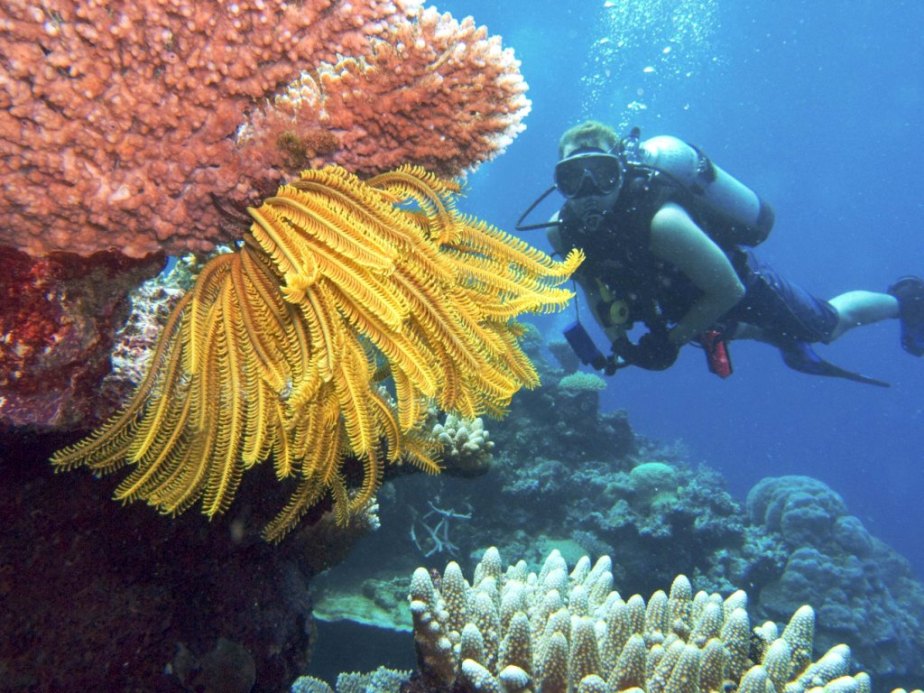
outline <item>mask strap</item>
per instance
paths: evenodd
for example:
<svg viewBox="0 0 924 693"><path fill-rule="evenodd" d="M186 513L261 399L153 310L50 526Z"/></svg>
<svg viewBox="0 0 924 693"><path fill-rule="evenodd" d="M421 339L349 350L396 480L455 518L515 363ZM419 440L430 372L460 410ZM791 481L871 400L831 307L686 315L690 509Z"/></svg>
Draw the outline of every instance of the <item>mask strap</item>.
<svg viewBox="0 0 924 693"><path fill-rule="evenodd" d="M531 224L523 224L523 222L528 215L554 191L557 190L557 186L553 185L540 195L523 213L516 222L515 229L518 231L524 231L542 229L560 226L562 222L559 220L551 221L543 223Z"/></svg>

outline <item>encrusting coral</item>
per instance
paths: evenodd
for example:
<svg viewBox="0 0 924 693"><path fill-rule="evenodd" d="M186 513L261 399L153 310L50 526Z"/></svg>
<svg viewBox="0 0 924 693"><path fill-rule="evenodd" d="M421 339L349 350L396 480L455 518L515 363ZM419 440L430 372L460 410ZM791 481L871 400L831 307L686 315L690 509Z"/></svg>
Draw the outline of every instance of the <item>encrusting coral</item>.
<svg viewBox="0 0 924 693"><path fill-rule="evenodd" d="M272 454L278 479L296 478L298 483L287 506L265 529L267 539L279 540L309 507L329 492L341 522L371 500L381 481L383 463L406 459L432 473L440 469L433 456L437 443L422 430L429 403L468 418L503 411L518 388L538 385L537 373L518 345L518 314L559 309L573 296L561 287L584 257L577 251L561 262L480 221L458 214L452 201L458 186L417 168L405 167L364 181L338 167L306 172L250 212L253 220L240 251L213 257L170 315L147 374L124 410L89 438L54 455L52 462L62 469L84 466L103 474L131 464L132 470L115 491L119 500L143 499L166 513L179 513L201 500L203 513L211 517L229 507L244 472ZM364 476L358 489L350 493L341 466L348 455L361 461Z"/></svg>
<svg viewBox="0 0 924 693"><path fill-rule="evenodd" d="M637 594L625 600L613 590L612 561L604 555L593 566L585 555L570 572L560 553L552 551L537 575L522 560L503 570L499 552L491 547L477 566L472 584L465 580L457 563L449 563L437 586L426 569L420 568L411 576L410 599L420 670L428 689L496 692L537 691L544 693L603 693L629 690L639 693L693 693L736 689L741 693L800 693L811 690L844 693L870 693L871 681L865 673L850 674L850 648L838 644L817 660L813 660L815 613L808 605L797 610L781 633L772 621L752 629L746 609L748 596L741 590L726 598L700 591L695 594L687 577L676 577L668 593L658 590L646 601Z"/></svg>

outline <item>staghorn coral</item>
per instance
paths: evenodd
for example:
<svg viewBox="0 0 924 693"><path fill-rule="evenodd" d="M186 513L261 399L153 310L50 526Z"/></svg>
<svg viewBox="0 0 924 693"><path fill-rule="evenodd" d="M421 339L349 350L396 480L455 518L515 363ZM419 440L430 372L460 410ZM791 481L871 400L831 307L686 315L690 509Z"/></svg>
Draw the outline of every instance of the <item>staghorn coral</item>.
<svg viewBox="0 0 924 693"><path fill-rule="evenodd" d="M209 518L227 509L245 471L272 454L277 478L298 480L289 503L264 531L269 540L280 540L308 508L330 493L340 522L368 504L381 482L383 464L408 460L433 473L440 468L432 456L436 445L422 429L429 403L466 417L502 412L518 388L538 385L538 376L518 345L517 314L559 309L573 294L559 288L584 258L576 252L561 263L490 226L454 211L455 185L409 166L364 182L339 167L330 167L306 172L250 213L254 221L239 252L216 256L203 269L195 284L172 311L146 376L123 411L86 440L53 455L53 463L62 470L82 466L104 474L129 464L133 469L115 491L120 500L142 499L166 513L180 513L199 501ZM342 470L345 457L357 458L364 468L360 487L351 494ZM386 374L393 385L394 405L377 384Z"/></svg>
<svg viewBox="0 0 924 693"><path fill-rule="evenodd" d="M426 558L436 554L445 553L455 556L460 554L459 547L454 544L450 536L452 526L459 526L460 522L471 520L472 514L470 510L466 512L453 509L440 507L432 500L427 500L429 510L421 516L412 508L412 520L409 536L416 549ZM439 502L438 495L435 500Z"/></svg>
<svg viewBox="0 0 924 693"><path fill-rule="evenodd" d="M781 633L773 622L751 629L746 609L748 596L740 590L723 600L718 594L695 593L685 576L677 576L668 593L658 590L646 602L637 594L625 600L613 590L612 561L604 556L593 565L585 555L571 570L557 551L551 553L538 573L530 572L522 560L503 571L499 553L493 548L486 551L469 585L456 563L449 563L437 589L427 570L420 568L411 576L410 599L420 669L428 688L468 691L616 692L630 689L650 693L691 693L728 690L731 686L747 693L826 691L870 692L870 677L861 673L850 676L850 648L839 644L813 662L814 611L806 605L797 610Z"/></svg>
<svg viewBox="0 0 924 693"><path fill-rule="evenodd" d="M240 0L236 2L53 0L39 4L13 0L0 5L0 197L7 215L0 241L35 255L58 250L86 255L113 247L134 258L154 252L209 251L215 243L235 240L213 201L240 207L251 204L302 168L336 162L358 173L379 173L408 161L454 175L497 154L518 131L529 106L516 59L469 20L461 23L422 7L420 0Z"/></svg>

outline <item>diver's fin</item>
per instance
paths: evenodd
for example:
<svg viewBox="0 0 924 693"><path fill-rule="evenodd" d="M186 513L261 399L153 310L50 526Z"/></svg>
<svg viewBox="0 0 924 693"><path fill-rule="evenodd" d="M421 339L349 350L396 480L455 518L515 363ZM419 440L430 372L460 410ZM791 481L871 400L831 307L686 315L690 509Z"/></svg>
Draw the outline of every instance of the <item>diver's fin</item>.
<svg viewBox="0 0 924 693"><path fill-rule="evenodd" d="M884 387L891 387L890 383L841 368L821 358L812 348L809 343L802 341L794 341L779 347L785 364L795 370L809 374L841 378L860 383Z"/></svg>

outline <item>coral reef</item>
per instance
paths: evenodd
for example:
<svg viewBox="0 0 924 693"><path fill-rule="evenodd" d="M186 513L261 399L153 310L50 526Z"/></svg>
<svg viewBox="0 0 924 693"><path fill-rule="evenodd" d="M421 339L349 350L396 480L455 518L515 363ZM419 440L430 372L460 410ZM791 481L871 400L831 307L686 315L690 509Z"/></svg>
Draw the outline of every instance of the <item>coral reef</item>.
<svg viewBox="0 0 924 693"><path fill-rule="evenodd" d="M558 287L584 259L577 251L561 262L476 219L462 217L453 206L457 185L407 166L364 182L337 166L306 172L249 214L254 220L239 252L215 256L203 269L191 291L177 303L166 324L147 374L124 409L89 438L54 455L52 462L63 470L85 465L100 474L134 466L115 492L119 500L142 499L168 513L180 513L201 500L203 513L211 517L228 509L245 471L272 455L277 478L298 480L289 502L265 530L268 540L280 540L309 508L330 494L340 522L368 504L381 484L383 463L411 462L430 472L440 469L433 456L437 444L423 427L429 400L444 410L469 417L503 411L517 389L538 385L538 376L519 346L518 314L560 309L574 294ZM350 493L342 468L347 457L362 465L357 491ZM384 371L391 381L393 401L378 387Z"/></svg>
<svg viewBox="0 0 924 693"><path fill-rule="evenodd" d="M460 476L476 476L487 471L492 463L494 445L481 417L466 419L449 412L442 423L436 423L432 429L432 435L442 447L440 454L442 468L444 472Z"/></svg>
<svg viewBox="0 0 924 693"><path fill-rule="evenodd" d="M636 445L636 438L630 430L625 412L601 412L599 402L600 377L587 373L567 373L551 365L545 355L542 337L532 326L522 339L522 347L540 373L541 386L537 389L521 393L514 402L509 416L500 427L494 426L493 434L498 451L503 450L509 459L530 460L536 457L538 447L543 457L574 462L578 460L619 458L632 452Z"/></svg>
<svg viewBox="0 0 924 693"><path fill-rule="evenodd" d="M123 507L107 501L113 485L81 474L56 475L46 461L57 441L49 435L27 436L20 432L0 438L0 519L5 529L0 538L0 670L0 689L47 691L180 691L179 679L186 679L190 690L235 690L205 687L219 666L221 681L246 680L252 665L256 678L255 690L281 690L306 669L315 646L316 631L309 588L312 577L343 560L364 536L374 536L378 524L377 505L368 506L344 527L336 523L328 508L316 508L283 545L270 546L261 540L260 531L280 500L271 467L255 470L253 483L242 487L232 511L211 520L190 512L167 522L144 506Z"/></svg>
<svg viewBox="0 0 924 693"><path fill-rule="evenodd" d="M671 571L671 562L691 573L705 565L706 557L715 550L737 545L742 540L743 524L736 505L724 489L721 477L704 469L693 468L659 455L655 448L644 453L621 461L624 469L614 468L612 462L604 459L584 460L577 469L566 459L536 458L527 469L506 467L499 470L503 492L517 509L537 504L547 509L540 519L531 523L531 534L539 531L563 538L569 537L588 547L621 546L626 554L620 580L638 592ZM569 528L563 537L562 528Z"/></svg>
<svg viewBox="0 0 924 693"><path fill-rule="evenodd" d="M368 674L352 673L345 673L338 676L335 688L331 688L327 683L319 679L308 676L301 677L292 684L291 693L400 693L402 686L410 677L411 671L398 671L381 667L375 671Z"/></svg>
<svg viewBox="0 0 924 693"><path fill-rule="evenodd" d="M194 690L220 666L222 680L248 680L248 672L255 673L259 690L280 690L306 669L314 643L313 620L307 586L310 575L337 562L369 528L365 522L343 529L328 520L294 534L284 547L271 547L260 540L259 527L271 512L264 508L263 487L244 489L232 514L210 522L194 513L167 522L143 506L124 508L107 500L112 487L86 475L55 475L46 460L54 441L47 436L25 438L20 435L0 437L0 520L5 528L0 539L0 603L0 664L3 690L68 691L179 691L178 677L184 677ZM164 673L169 664L175 675Z"/></svg>
<svg viewBox="0 0 924 693"><path fill-rule="evenodd" d="M924 587L916 580L907 562L886 545L870 535L859 518L849 514L843 499L823 482L803 476L785 476L764 479L749 492L746 503L749 520L782 543L785 550L782 565L762 582L755 604L757 614L775 619L798 603L807 602L816 605L822 623L831 626L819 628L817 640L822 647L842 640L850 643L856 658L865 668L894 683L913 678L924 681L924 639L920 627L924 614Z"/></svg>
<svg viewBox="0 0 924 693"><path fill-rule="evenodd" d="M502 517L496 524L482 516L481 525L487 524L504 551L531 557L536 537L542 536L559 541L574 540L586 551L609 552L614 545L621 548L619 581L631 590L645 593L670 580L679 569L693 576L709 570L711 556L722 550L738 552L745 535L740 509L724 487L724 479L705 466L692 467L684 461L685 451L650 442L633 434L624 413L600 413L573 406L570 395L559 396L557 388L546 388L544 392L528 392L517 398L510 418L493 428L500 456L512 463L496 465L495 491L487 502L505 508L506 524L526 529L519 537L505 529ZM581 441L572 434L545 425L545 399L559 403L556 413L584 433ZM538 399L542 409L535 416L529 407ZM539 452L532 443L537 440L544 441Z"/></svg>
<svg viewBox="0 0 924 693"><path fill-rule="evenodd" d="M105 420L120 400L98 396L99 383L109 370L109 358L117 331L130 313L129 292L142 281L157 274L165 264L163 255L153 255L141 260L133 260L113 251L100 252L85 258L58 253L37 259L8 247L0 246L0 349L0 428L13 427L64 430Z"/></svg>
<svg viewBox="0 0 924 693"><path fill-rule="evenodd" d="M561 392L559 371L551 369L539 350L533 329L526 332L522 345L541 373L543 384L535 390L521 391L512 403L510 416L491 424L495 461L485 475L471 479L402 476L388 481L379 496L384 524L373 545L363 546L363 560L345 562L341 574L381 581L410 568L414 557L432 564L449 556L466 565L470 556L493 541L506 553L515 553L536 561L554 547L573 559L589 551L604 553L620 546L619 581L633 591L650 592L682 570L695 577L708 573L712 584L729 588L727 561L712 560L721 551L738 560L745 534L741 510L724 489L721 477L706 468L692 468L682 462L683 450L658 446L633 434L624 413L587 413ZM578 420L589 433L579 442L563 429ZM747 561L742 560L737 576L746 584L750 576ZM564 420L564 427L547 425L553 419ZM345 579L334 579L334 589L345 585Z"/></svg>
<svg viewBox="0 0 924 693"><path fill-rule="evenodd" d="M0 258L17 271L0 279L0 320L5 338L0 376L0 425L89 429L113 412L124 389L109 389L104 400L87 399L106 372L106 357L124 318L125 293L162 265L160 253L209 252L217 243L237 240L234 218L303 168L336 163L368 176L410 161L447 175L456 175L498 154L519 131L530 106L516 58L482 27L422 8L420 0L339 2L274 0L227 3L172 0L158 4L61 0L35 5L16 0L0 6L0 174L5 221L0 233ZM56 255L33 261L19 253Z"/></svg>
<svg viewBox="0 0 924 693"><path fill-rule="evenodd" d="M584 442L547 424L555 416L569 422L584 416L560 390L561 371L547 363L531 329L521 342L542 376L544 385L515 397L508 418L491 424L495 460L487 474L471 480L421 476L392 478L380 494L383 526L374 541L363 545L361 554L333 570L325 590L349 589L344 574L366 586L352 592L383 607L382 591L367 586L390 583L394 575L411 571L413 558L432 569L450 557L470 569L471 558L493 542L507 555L520 555L534 565L555 548L572 564L587 552L619 557L613 568L618 584L630 593L650 594L682 571L702 590L726 593L747 588L751 618L784 620L804 603L814 604L820 616L815 641L823 650L843 641L851 647L854 661L883 685L920 684L924 653L916 623L923 621L922 588L901 558L871 536L831 490L816 480L759 483L750 500L751 517L724 489L724 481L713 469L688 464L689 453L678 445L658 445L632 433L624 414L593 412L590 422L580 422L590 432ZM438 535L440 542L424 542L424 522ZM397 609L390 609L389 623L401 623ZM447 514L428 514L428 502ZM817 530L815 543L800 543ZM787 486L797 498L789 504ZM447 519L452 513L469 519Z"/></svg>
<svg viewBox="0 0 924 693"><path fill-rule="evenodd" d="M111 401L119 404L124 403L143 378L155 350L158 337L166 324L173 309L183 296L195 284L195 278L202 269L203 263L196 255L189 254L172 259L164 271L133 289L129 295L131 311L123 326L115 333L115 343L111 351L111 372L104 378L101 387ZM218 252L230 252L228 246L221 246Z"/></svg>
<svg viewBox="0 0 924 693"><path fill-rule="evenodd" d="M35 255L61 250L84 255L114 247L134 258L157 252L209 251L215 243L235 240L218 208L252 204L302 168L336 162L363 174L388 170L404 162L423 164L451 176L498 153L517 132L529 107L516 59L482 28L421 7L420 0L332 2L325 1L243 0L231 4L182 0L148 3L57 0L39 6L16 0L0 7L0 174L5 219L0 241ZM264 108L253 108L276 95Z"/></svg>
<svg viewBox="0 0 924 693"><path fill-rule="evenodd" d="M448 563L437 587L426 569L418 568L411 579L410 598L420 674L429 690L484 691L605 692L621 690L686 693L725 690L731 685L742 691L871 691L870 677L863 673L851 675L850 647L839 643L816 661L812 658L816 616L810 606L799 607L782 631L771 621L752 629L746 610L748 596L740 590L725 598L701 591L694 594L690 581L682 575L673 580L668 594L658 589L647 602L637 594L625 600L613 588L612 561L604 555L593 566L585 555L571 570L559 552L551 552L538 572L530 572L522 559L504 570L498 550L490 547L476 567L470 584L456 563Z"/></svg>

